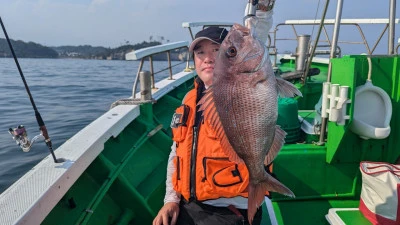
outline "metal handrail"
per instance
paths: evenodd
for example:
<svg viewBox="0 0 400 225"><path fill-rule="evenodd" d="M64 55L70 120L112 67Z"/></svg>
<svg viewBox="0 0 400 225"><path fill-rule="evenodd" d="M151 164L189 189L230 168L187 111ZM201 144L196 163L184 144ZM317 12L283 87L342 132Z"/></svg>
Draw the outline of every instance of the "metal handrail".
<svg viewBox="0 0 400 225"><path fill-rule="evenodd" d="M151 85L152 89L156 89L154 75L159 72L154 72L153 61L153 56L160 53L167 53L168 66L165 70L169 69L169 79L173 79L171 60L170 51L172 50L185 48L188 50L188 41L182 41L178 42L160 45L141 49L139 50L128 53L125 55L126 60L141 60L139 66L138 70L133 87L132 94L133 98L136 98L136 94L137 86L139 79L139 75L143 68L144 61L147 57L150 65Z"/></svg>
<svg viewBox="0 0 400 225"><path fill-rule="evenodd" d="M362 40L361 42L343 41L338 41L338 43L353 44L363 44L365 47L369 55L372 55L376 49L377 46L388 29L389 25L389 19L341 19L341 25L346 25L355 26L359 32L360 36ZM274 37L273 42L272 49L273 53L274 51L277 55L276 44L277 41L290 40L297 40L297 33L296 26L300 26L317 25L320 23L320 20L288 20L283 23L277 24L272 32ZM383 30L371 49L366 39L363 31L360 25L362 24L381 24L385 25ZM277 32L281 26L291 26L294 32L295 38L277 38ZM335 19L325 19L323 29L326 40L325 40L331 47L332 43L326 30L326 25L334 25ZM400 21L400 19L396 19L395 22L397 25Z"/></svg>

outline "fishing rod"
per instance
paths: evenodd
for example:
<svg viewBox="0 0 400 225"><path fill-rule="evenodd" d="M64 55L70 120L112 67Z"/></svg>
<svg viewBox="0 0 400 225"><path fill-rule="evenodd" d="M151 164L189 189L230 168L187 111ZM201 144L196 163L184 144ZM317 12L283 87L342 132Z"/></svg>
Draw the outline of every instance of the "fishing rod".
<svg viewBox="0 0 400 225"><path fill-rule="evenodd" d="M65 161L62 159L57 159L55 155L52 147L52 143L48 133L44 122L36 106L32 96L28 85L26 81L19 63L7 33L1 17L0 18L0 23L5 36L12 54L20 75L24 84L25 88L27 92L32 106L34 110L36 119L39 126L39 130L41 131L41 134L36 136L30 141L29 141L25 127L21 125L16 128L9 128L9 132L21 147L25 153L26 152L29 151L34 141L38 139L41 136L43 136L55 163L59 163Z"/></svg>

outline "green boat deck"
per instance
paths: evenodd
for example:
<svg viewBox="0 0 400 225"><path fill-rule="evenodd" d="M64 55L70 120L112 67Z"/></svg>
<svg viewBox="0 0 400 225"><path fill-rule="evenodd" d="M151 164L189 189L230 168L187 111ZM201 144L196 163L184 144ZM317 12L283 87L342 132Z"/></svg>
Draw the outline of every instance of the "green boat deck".
<svg viewBox="0 0 400 225"><path fill-rule="evenodd" d="M171 138L170 120L175 108L179 106L186 92L193 87L193 80L190 79L158 100L156 104L146 104L140 106L141 115L129 124L117 137L108 140L102 152L74 184L43 222L43 224L150 224L156 214L163 204L167 161L172 143ZM380 140L363 140L349 130L350 119L343 127L332 122L328 122L327 142L323 145L315 145L319 135L307 134L301 131L299 140L285 145L274 162L274 171L280 181L286 185L295 193L296 197L292 199L273 193L272 200L278 223L282 225L301 224L329 224L325 217L330 208L358 208L362 177L359 170L359 162L365 160L395 163L400 154L395 145L395 140L399 138L400 121L399 116L400 84L399 57L372 57L373 66L373 84L382 88L391 96L393 107L393 114L391 122L392 132L388 138ZM354 100L354 88L365 83L368 67L365 56L346 56L339 59L333 59L332 83L350 86L350 99ZM299 115L306 117L307 121L312 121L314 114L310 113L319 99L322 91L322 83L326 77L327 65L316 64L321 70L321 74L307 79L306 85L296 84L304 94L304 98L298 98ZM341 211L337 215L347 224L369 224L359 212ZM293 61L281 63L282 71L293 68ZM265 209L263 224L269 224L268 215ZM353 102L348 108L349 114L353 114Z"/></svg>

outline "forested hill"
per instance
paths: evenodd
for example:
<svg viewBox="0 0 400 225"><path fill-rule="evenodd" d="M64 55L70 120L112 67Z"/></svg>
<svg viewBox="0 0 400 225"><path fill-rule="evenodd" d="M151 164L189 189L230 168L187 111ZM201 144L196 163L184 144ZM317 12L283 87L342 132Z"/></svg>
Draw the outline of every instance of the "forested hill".
<svg viewBox="0 0 400 225"><path fill-rule="evenodd" d="M26 42L28 43L18 40L19 41L10 40L16 55L21 58L56 58L58 57L58 53L54 50L51 48L32 42ZM12 54L7 42L6 39L0 38L0 57L12 57Z"/></svg>
<svg viewBox="0 0 400 225"><path fill-rule="evenodd" d="M161 42L155 41L150 42L142 41L144 42L132 45L128 44L116 48L94 47L89 45L77 46L69 46L51 47L58 53L59 57L66 58L64 57L71 58L75 58L98 59L118 59L125 60L125 54L131 51L162 44Z"/></svg>
<svg viewBox="0 0 400 225"><path fill-rule="evenodd" d="M148 42L144 41L141 43L133 44L127 44L116 48L94 47L89 45L73 46L68 46L48 47L32 42L15 41L11 39L11 42L18 58L73 58L92 59L125 60L125 55L131 51L162 44L160 41L152 41ZM7 42L5 39L0 38L0 57L12 57L12 55ZM185 57L179 51L171 53L172 60L178 60ZM154 56L153 60L166 60L167 58L166 54Z"/></svg>

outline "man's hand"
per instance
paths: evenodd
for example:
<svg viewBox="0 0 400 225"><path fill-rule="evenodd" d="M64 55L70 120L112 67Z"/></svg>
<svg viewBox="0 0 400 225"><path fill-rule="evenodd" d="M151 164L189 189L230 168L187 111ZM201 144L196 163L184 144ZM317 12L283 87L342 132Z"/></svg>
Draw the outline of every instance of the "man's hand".
<svg viewBox="0 0 400 225"><path fill-rule="evenodd" d="M162 207L153 221L153 225L171 225L175 225L176 224L179 212L179 204L174 202L170 202L168 203L167 203ZM169 221L171 221L171 223L169 224Z"/></svg>

